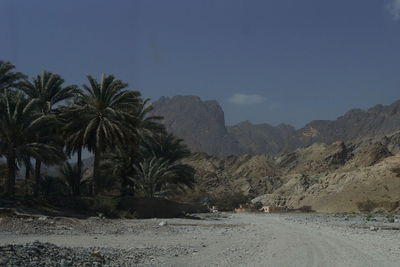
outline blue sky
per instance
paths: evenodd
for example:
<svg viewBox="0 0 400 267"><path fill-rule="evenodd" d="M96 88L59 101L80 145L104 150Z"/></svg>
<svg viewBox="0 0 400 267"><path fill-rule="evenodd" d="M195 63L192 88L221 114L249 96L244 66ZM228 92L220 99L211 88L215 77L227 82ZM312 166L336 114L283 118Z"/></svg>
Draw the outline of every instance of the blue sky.
<svg viewBox="0 0 400 267"><path fill-rule="evenodd" d="M299 127L313 119L333 119L352 108L365 108L378 104L389 104L400 98L400 0L284 0L242 1L206 0L170 0L116 1L88 0L83 1L25 0L0 0L0 59L12 61L20 70L32 76L45 69L61 74L68 83L83 84L87 73L98 77L103 73L111 73L130 84L130 88L141 91L144 96L157 100L160 96L187 95L197 95L205 99L217 99L223 107L228 125L244 120L276 124L283 122Z"/></svg>

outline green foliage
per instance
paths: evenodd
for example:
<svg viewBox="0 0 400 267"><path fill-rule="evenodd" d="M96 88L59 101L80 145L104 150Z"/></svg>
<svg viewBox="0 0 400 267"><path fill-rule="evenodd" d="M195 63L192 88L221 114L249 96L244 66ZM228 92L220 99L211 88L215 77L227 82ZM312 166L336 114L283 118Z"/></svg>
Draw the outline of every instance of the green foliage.
<svg viewBox="0 0 400 267"><path fill-rule="evenodd" d="M136 186L144 195L146 197L152 198L156 196L164 196L172 190L170 186L191 186L193 182L191 179L186 179L194 176L194 170L189 166L176 163L171 163L170 161L163 158L152 157L150 158L146 158L135 166L134 167L136 173L132 180Z"/></svg>
<svg viewBox="0 0 400 267"><path fill-rule="evenodd" d="M176 162L190 156L190 152L187 147L183 144L183 140L175 137L174 135L167 133L162 133L162 134L155 136L144 141L142 145L141 154L144 158L153 156L159 158L163 158L168 160L172 162Z"/></svg>
<svg viewBox="0 0 400 267"><path fill-rule="evenodd" d="M93 179L91 181L94 195L101 193L101 187L112 193L118 184L122 195L137 192L148 197L161 196L170 196L184 190L193 188L195 172L193 168L180 162L191 153L181 140L166 132L164 127L158 122L161 117L151 115L152 107L148 99L142 99L139 92L127 89L127 84L111 75L103 75L99 81L88 74L87 78L88 82L81 90L73 85L65 86L61 75L45 71L29 80L20 73L11 72L14 67L11 63L0 61L0 157L6 158L7 162L6 182L7 192L14 194L16 172L23 163L27 168L25 185L34 184L35 197L39 194L40 189L44 195L66 194L68 186L73 195L80 195L83 183L82 148L94 153ZM52 177L42 177L41 172L42 163L47 165L58 164L66 161L66 155L71 156L77 153L77 164L66 163L60 167L60 179ZM92 206L112 210L105 200L96 200ZM32 172L35 177L35 182L29 180ZM35 167L31 166L31 160L36 160Z"/></svg>
<svg viewBox="0 0 400 267"><path fill-rule="evenodd" d="M44 71L31 80L25 80L17 87L24 92L30 100L32 100L40 113L45 114L49 114L54 111L53 107L57 104L68 99L72 98L78 91L77 87L73 85L63 87L64 81L60 75L52 73L47 71Z"/></svg>
<svg viewBox="0 0 400 267"><path fill-rule="evenodd" d="M35 112L35 107L34 102L28 99L18 92L6 90L0 96L0 109L3 109L0 113L0 154L7 158L8 169L11 170L8 174L6 190L9 195L14 194L15 179L18 163L25 162L27 158L31 157L49 164L58 162L65 159L65 155L59 147L41 142L42 140L34 139L40 130L50 126L55 121L55 117L50 115L45 115Z"/></svg>
<svg viewBox="0 0 400 267"><path fill-rule="evenodd" d="M219 195L213 197L209 204L211 205L209 206L215 206L217 207L219 211L233 211L234 209L239 207L239 205L249 203L249 197L240 192L235 192L233 193L223 193Z"/></svg>
<svg viewBox="0 0 400 267"><path fill-rule="evenodd" d="M135 192L140 195L151 198L157 196L163 196L164 197L173 195L188 188L193 188L195 171L191 166L181 163L181 160L190 154L189 150L182 144L182 140L176 138L172 135L163 132L153 136L147 135L146 140L139 145L139 147L131 146L121 147L114 150L106 156L106 161L104 164L108 170L112 170L111 175L121 178L122 195L126 195L129 192Z"/></svg>
<svg viewBox="0 0 400 267"><path fill-rule="evenodd" d="M98 186L100 175L100 166L102 153L108 148L121 144L132 138L130 134L133 132L130 130L135 128L137 122L134 111L140 100L140 92L125 89L128 85L110 75L103 75L100 82L88 74L87 78L90 84L83 86L84 91L78 95L75 103L65 110L65 116L77 119L69 121L67 128L74 129L80 129L78 141L83 143L90 151L94 152L93 183L94 193L98 194Z"/></svg>
<svg viewBox="0 0 400 267"><path fill-rule="evenodd" d="M14 65L7 61L1 61L0 59L0 92L1 94L4 90L14 88L18 86L20 82L20 80L24 78L26 76L21 73L17 72L12 72L15 67Z"/></svg>

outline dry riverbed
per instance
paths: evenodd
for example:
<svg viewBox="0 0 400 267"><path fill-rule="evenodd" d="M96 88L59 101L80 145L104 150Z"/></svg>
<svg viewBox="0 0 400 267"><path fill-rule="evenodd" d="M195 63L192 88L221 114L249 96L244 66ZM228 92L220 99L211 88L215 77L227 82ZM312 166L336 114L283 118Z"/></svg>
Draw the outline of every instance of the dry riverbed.
<svg viewBox="0 0 400 267"><path fill-rule="evenodd" d="M200 214L201 219L160 219L138 220L112 220L96 218L84 219L40 217L32 218L18 218L6 217L0 218L0 266L85 266L273 266L400 266L400 216L389 217L377 215L370 217L363 215L308 214L223 214Z"/></svg>

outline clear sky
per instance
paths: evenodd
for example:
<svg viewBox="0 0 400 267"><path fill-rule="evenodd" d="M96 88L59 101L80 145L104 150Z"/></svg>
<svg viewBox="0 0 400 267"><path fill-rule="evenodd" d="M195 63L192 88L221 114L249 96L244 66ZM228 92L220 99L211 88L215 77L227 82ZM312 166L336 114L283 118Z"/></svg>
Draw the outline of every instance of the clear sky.
<svg viewBox="0 0 400 267"><path fill-rule="evenodd" d="M239 1L209 0L145 0L141 1L127 0L68 0L63 1L47 0L0 0L0 59L9 60L20 70L32 76L45 69L61 74L68 83L83 84L87 73L98 77L103 73L111 73L130 84L130 88L141 91L144 96L157 100L160 96L187 95L197 95L205 99L216 99L223 105L228 125L244 120L276 124L283 122L299 127L313 119L334 119L351 108L366 108L379 103L388 104L400 98L400 0L243 0Z"/></svg>

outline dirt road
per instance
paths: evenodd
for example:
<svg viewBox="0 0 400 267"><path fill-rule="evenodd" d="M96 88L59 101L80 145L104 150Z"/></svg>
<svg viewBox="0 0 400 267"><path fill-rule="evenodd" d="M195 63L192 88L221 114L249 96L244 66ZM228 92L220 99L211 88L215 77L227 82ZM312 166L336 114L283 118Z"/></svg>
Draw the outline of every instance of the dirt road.
<svg viewBox="0 0 400 267"><path fill-rule="evenodd" d="M165 226L159 226L161 219L143 220L129 220L111 221L104 223L103 230L78 230L71 232L50 232L50 234L7 232L0 233L0 245L9 244L22 244L36 240L43 242L50 242L60 246L77 247L109 247L128 250L139 248L168 248L169 254L158 255L144 260L142 264L151 264L159 266L400 266L400 231L358 227L356 222L350 226L334 226L328 220L321 217L324 221L310 221L308 216L315 215L291 215L251 214L230 214L223 218L216 220L212 219L202 220L168 219ZM186 253L180 253L178 248L185 248ZM118 228L125 231L111 231ZM177 248L176 253L169 248ZM80 225L86 223L82 221Z"/></svg>

